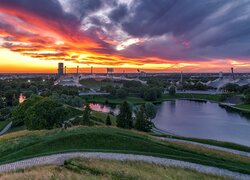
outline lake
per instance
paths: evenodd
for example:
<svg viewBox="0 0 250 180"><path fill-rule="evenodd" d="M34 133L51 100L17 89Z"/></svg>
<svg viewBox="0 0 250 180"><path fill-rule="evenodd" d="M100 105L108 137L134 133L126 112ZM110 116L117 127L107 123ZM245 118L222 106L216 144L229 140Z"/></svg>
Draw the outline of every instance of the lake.
<svg viewBox="0 0 250 180"><path fill-rule="evenodd" d="M243 116L236 112L230 112L225 109L221 107L216 103L208 102L200 102L184 100L176 100L174 101L167 101L159 105L158 108L157 114L153 121L156 127L162 130L176 135L199 138L212 139L216 140L232 142L244 145L250 146L250 119Z"/></svg>
<svg viewBox="0 0 250 180"><path fill-rule="evenodd" d="M250 119L241 115L240 113L236 112L231 112L219 106L219 104L210 102L200 102L185 100L176 100L174 101L168 101L161 103L158 107L157 114L153 121L156 127L162 130L173 134L182 136L198 138L209 139L232 142L244 145L250 146ZM90 104L91 109L95 111L103 112L108 113L110 112L117 116L119 112L119 106L111 106L99 104Z"/></svg>

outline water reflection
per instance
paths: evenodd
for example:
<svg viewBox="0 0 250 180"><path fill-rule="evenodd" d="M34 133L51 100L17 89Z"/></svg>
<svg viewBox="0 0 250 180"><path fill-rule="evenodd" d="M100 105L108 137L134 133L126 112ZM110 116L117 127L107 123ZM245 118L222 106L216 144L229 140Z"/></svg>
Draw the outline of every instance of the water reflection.
<svg viewBox="0 0 250 180"><path fill-rule="evenodd" d="M118 115L120 110L118 109L120 108L115 105L111 105L97 104L90 104L90 108L95 111L99 112L110 113L114 115Z"/></svg>
<svg viewBox="0 0 250 180"><path fill-rule="evenodd" d="M165 102L159 105L157 115L153 122L158 128L171 133L179 135L200 138L213 139L217 140L233 142L250 146L250 125L249 114L245 114L234 112L231 110L222 108L216 103L207 102L207 103L193 101L183 100L177 100L175 101L171 101Z"/></svg>

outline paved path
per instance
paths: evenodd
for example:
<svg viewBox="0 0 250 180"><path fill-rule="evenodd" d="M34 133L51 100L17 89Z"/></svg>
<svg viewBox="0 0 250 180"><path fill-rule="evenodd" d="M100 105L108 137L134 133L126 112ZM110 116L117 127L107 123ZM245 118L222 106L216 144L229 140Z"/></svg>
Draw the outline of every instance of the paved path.
<svg viewBox="0 0 250 180"><path fill-rule="evenodd" d="M7 132L11 127L12 126L12 122L11 122L7 125L6 125L4 129L0 132L0 136Z"/></svg>
<svg viewBox="0 0 250 180"><path fill-rule="evenodd" d="M227 148L211 145L195 142L186 140L182 140L170 138L160 137L152 137L153 139L164 140L174 142L180 142L187 143L195 145L197 145L211 149L222 151L230 153L239 155L243 156L250 157L250 153L248 152L241 151Z"/></svg>
<svg viewBox="0 0 250 180"><path fill-rule="evenodd" d="M125 160L142 161L150 163L158 164L159 165L174 166L178 167L187 168L198 171L199 172L212 174L221 176L225 176L230 177L236 179L248 180L250 179L250 175L243 174L223 169L192 163L175 160L163 158L149 156L139 155L126 154L108 153L81 152L77 152L75 153L68 153L58 154L40 157L38 157L26 160L16 162L4 165L0 165L0 173L19 169L23 169L34 166L39 165L45 165L49 164L62 165L64 162L66 160L78 157L87 158L109 159L116 160Z"/></svg>

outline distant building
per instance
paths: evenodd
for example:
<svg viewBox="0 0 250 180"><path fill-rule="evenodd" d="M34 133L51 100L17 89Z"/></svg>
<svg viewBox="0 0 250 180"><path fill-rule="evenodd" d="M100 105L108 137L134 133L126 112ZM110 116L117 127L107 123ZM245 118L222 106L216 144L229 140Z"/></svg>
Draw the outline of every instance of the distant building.
<svg viewBox="0 0 250 180"><path fill-rule="evenodd" d="M19 97L19 102L20 104L24 102L26 100L26 96L25 96L21 93Z"/></svg>
<svg viewBox="0 0 250 180"><path fill-rule="evenodd" d="M62 76L63 74L64 76L64 64L62 63L58 63L58 77Z"/></svg>

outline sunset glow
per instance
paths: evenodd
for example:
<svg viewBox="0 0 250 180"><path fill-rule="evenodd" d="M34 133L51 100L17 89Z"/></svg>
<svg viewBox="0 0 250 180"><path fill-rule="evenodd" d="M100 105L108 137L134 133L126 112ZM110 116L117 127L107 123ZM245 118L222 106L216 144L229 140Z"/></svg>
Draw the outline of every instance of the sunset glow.
<svg viewBox="0 0 250 180"><path fill-rule="evenodd" d="M227 1L223 3L211 2L202 2L200 6L189 7L193 10L184 10L181 16L174 13L176 9L182 9L186 2L173 4L168 1L164 3L154 3L150 1L86 1L56 0L22 0L0 0L0 73L16 72L21 73L56 73L58 62L63 62L70 68L74 68L78 65L85 70L92 66L96 68L97 72L104 72L106 67L114 67L116 72L135 72L139 68L149 72L210 72L229 71L232 66L239 72L246 72L250 70L250 53L248 41L249 31L243 25L237 30L237 24L243 24L250 20L250 16L244 16L244 9L250 6L249 2L244 5L233 1ZM152 7L158 9L163 14L158 14ZM209 5L210 11L206 10L202 13ZM230 16L233 11L236 16ZM224 23L219 23L222 19Z"/></svg>

